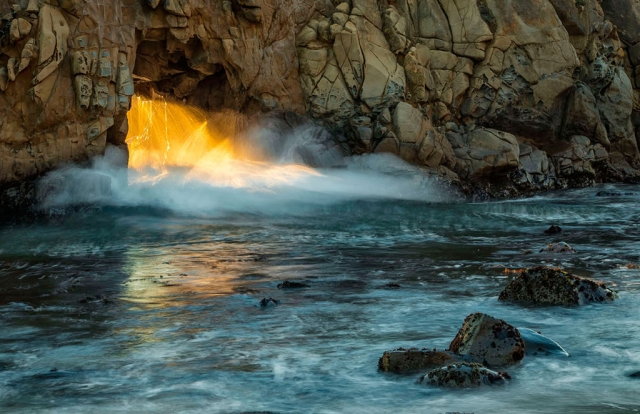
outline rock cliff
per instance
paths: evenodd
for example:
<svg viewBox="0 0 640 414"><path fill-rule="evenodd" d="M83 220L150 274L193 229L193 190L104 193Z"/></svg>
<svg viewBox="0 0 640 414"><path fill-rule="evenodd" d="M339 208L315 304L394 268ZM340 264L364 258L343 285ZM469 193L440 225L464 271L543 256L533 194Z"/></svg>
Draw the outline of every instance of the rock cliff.
<svg viewBox="0 0 640 414"><path fill-rule="evenodd" d="M345 0L11 0L0 3L0 186L5 187L28 180L67 162L84 160L104 152L107 145L123 146L127 131L127 114L133 94L150 88L207 110L233 109L250 114L291 111L304 114L331 130L347 153L390 152L452 180L489 189L490 195L509 195L588 184L600 180L637 181L640 162L636 132L640 122L640 0Z"/></svg>

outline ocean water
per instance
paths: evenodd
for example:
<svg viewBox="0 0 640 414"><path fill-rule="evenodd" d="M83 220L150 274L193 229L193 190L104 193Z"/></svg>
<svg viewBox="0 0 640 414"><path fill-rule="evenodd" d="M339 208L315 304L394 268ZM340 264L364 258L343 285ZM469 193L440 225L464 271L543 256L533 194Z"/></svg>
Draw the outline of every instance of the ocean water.
<svg viewBox="0 0 640 414"><path fill-rule="evenodd" d="M465 204L409 168L381 168L375 159L360 159L352 169L305 171L276 184L260 175L238 186L189 180L178 173L160 178L129 177L130 186L114 186L114 193L97 208L30 224L0 226L0 412L129 412L430 413L461 412L490 413L613 413L640 412L640 379L628 375L640 370L640 270L627 264L640 262L640 186L611 185L554 193L522 200ZM383 351L402 346L446 348L468 314L482 311L517 326L534 329L557 341L572 355L568 358L529 356L508 371L513 379L507 386L448 391L415 383L418 375L394 375L377 372L377 362ZM496 298L511 276L503 270L544 264L562 267L578 274L610 282L621 296L615 303L576 307L537 307L499 303ZM548 242L567 241L578 253L569 255L538 253ZM283 290L276 286L286 280L306 283L307 288ZM552 224L559 224L565 232L550 237L543 232ZM259 307L262 298L278 299L278 306ZM596 196L602 190L622 193L615 196Z"/></svg>

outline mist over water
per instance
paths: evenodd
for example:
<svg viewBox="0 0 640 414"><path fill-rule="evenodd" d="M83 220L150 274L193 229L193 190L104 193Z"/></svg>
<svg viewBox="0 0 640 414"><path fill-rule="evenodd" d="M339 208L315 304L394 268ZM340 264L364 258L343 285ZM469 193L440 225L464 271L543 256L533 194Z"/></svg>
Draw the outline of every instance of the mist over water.
<svg viewBox="0 0 640 414"><path fill-rule="evenodd" d="M449 202L454 190L446 191L443 185L419 168L411 165L390 154L369 154L345 158L330 135L320 127L307 124L291 127L277 118L250 126L249 120L233 112L206 114L192 108L158 99L146 100L136 96L129 118L130 131L127 141L130 153L128 169L123 167L123 155L114 147L109 147L104 157L97 158L90 169L73 167L50 173L41 187L48 189L41 207L48 208L84 203L115 206L141 206L165 209L184 214L216 215L231 211L262 214L295 213L314 205L324 205L352 200L392 199L428 202Z"/></svg>

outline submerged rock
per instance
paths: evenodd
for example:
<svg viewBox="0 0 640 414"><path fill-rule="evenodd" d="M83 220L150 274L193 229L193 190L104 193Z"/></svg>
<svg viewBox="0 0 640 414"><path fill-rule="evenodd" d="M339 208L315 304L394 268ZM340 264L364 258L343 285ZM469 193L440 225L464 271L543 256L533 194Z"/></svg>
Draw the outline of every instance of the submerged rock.
<svg viewBox="0 0 640 414"><path fill-rule="evenodd" d="M441 351L434 349L420 349L416 348L406 349L401 348L391 351L386 351L379 360L378 367L380 371L402 374L422 371L426 369L431 369L445 365L464 361L464 357L448 351Z"/></svg>
<svg viewBox="0 0 640 414"><path fill-rule="evenodd" d="M631 378L640 379L640 371L636 371L638 372L634 372L628 375Z"/></svg>
<svg viewBox="0 0 640 414"><path fill-rule="evenodd" d="M266 308L265 307L275 306L279 304L281 302L277 300L272 298L263 298L260 302L260 307Z"/></svg>
<svg viewBox="0 0 640 414"><path fill-rule="evenodd" d="M551 243L549 244L544 248L540 250L540 253L576 253L576 250L571 247L571 246L564 242L560 242L558 243Z"/></svg>
<svg viewBox="0 0 640 414"><path fill-rule="evenodd" d="M483 385L505 385L510 378L509 373L503 373L490 370L481 365L476 363L459 363L436 369L421 377L417 382L421 384L435 385L440 387L459 388L479 387Z"/></svg>
<svg viewBox="0 0 640 414"><path fill-rule="evenodd" d="M310 286L308 285L303 283L287 281L284 281L284 282L277 285L278 290L279 289L292 289L305 288Z"/></svg>
<svg viewBox="0 0 640 414"><path fill-rule="evenodd" d="M517 328L525 344L525 351L526 355L555 355L568 357L569 353L560 345L556 342L549 338L548 338L533 330L528 328Z"/></svg>
<svg viewBox="0 0 640 414"><path fill-rule="evenodd" d="M476 313L470 315L466 318L462 327L450 345L448 350L457 354L469 357L475 361L488 365L503 366L517 363L524 358L525 350L525 345L517 329L503 320L494 318L486 314Z"/></svg>
<svg viewBox="0 0 640 414"><path fill-rule="evenodd" d="M616 292L610 289L603 283L580 277L556 268L539 266L531 269L525 269L508 284L499 296L499 301L530 302L540 304L563 305L581 305L592 302L610 302L619 297Z"/></svg>
<svg viewBox="0 0 640 414"><path fill-rule="evenodd" d="M558 234L562 232L563 231L561 227L556 225L551 225L548 229L543 232L548 235Z"/></svg>

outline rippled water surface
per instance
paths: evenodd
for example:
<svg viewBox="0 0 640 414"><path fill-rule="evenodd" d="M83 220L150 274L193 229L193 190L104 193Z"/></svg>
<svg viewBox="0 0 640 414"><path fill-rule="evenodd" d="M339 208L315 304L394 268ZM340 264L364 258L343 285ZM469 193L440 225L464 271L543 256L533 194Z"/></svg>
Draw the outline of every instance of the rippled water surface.
<svg viewBox="0 0 640 414"><path fill-rule="evenodd" d="M282 211L255 208L212 215L184 214L142 207L108 207L40 224L0 227L0 412L205 412L361 413L394 412L439 413L455 411L483 413L640 412L640 379L628 375L640 370L640 271L623 266L640 262L640 187L610 186L552 194L525 200L471 204L443 204L401 200L352 200L297 205L294 196ZM518 326L536 329L560 343L572 356L568 358L527 356L520 365L509 369L513 379L507 387L470 390L443 390L415 384L416 376L387 375L377 372L377 360L386 349L412 346L446 348L469 313L483 311ZM615 284L621 299L613 304L577 308L517 306L499 303L496 297L509 278L502 270L542 264L554 265ZM574 256L537 253L546 243L563 240L579 251ZM285 279L309 284L305 289L285 290L276 288ZM561 224L564 234L549 237L542 232L552 224ZM596 197L604 189L631 193L620 197ZM259 308L261 298L279 299L279 306ZM401 288L384 288L394 282Z"/></svg>

